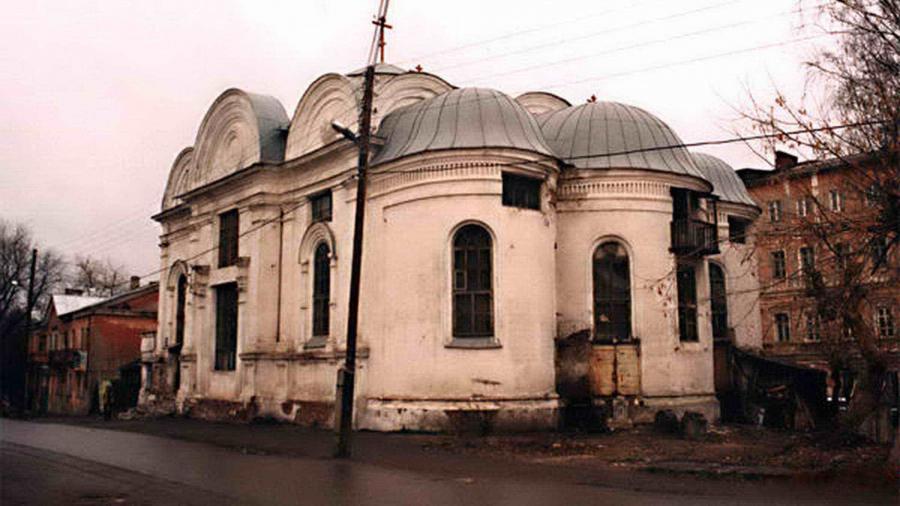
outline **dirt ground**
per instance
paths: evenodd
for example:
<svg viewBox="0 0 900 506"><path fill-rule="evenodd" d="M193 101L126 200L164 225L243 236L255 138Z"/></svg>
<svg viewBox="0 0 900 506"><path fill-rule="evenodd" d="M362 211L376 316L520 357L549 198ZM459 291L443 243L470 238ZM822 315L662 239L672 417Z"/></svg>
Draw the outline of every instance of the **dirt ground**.
<svg viewBox="0 0 900 506"><path fill-rule="evenodd" d="M885 466L889 451L888 446L873 444L857 438L839 439L827 434L789 432L750 426L729 425L712 427L706 436L696 441L686 440L676 435L660 434L650 426L642 426L631 429L598 434L570 433L544 433L474 437L428 436L421 442L424 446L445 451L481 455L504 456L525 461L557 464L576 463L655 472L678 472L711 475L738 475L748 478L769 476L814 477L849 475L866 475L876 479L893 480Z"/></svg>

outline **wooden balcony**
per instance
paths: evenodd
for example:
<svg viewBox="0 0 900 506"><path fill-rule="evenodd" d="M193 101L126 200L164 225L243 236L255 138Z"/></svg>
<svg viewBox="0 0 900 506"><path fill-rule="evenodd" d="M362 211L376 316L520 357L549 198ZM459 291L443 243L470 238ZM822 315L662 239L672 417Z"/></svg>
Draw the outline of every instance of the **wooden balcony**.
<svg viewBox="0 0 900 506"><path fill-rule="evenodd" d="M700 256L711 255L719 253L718 242L718 232L715 224L699 220L683 218L671 221L671 251L679 256Z"/></svg>

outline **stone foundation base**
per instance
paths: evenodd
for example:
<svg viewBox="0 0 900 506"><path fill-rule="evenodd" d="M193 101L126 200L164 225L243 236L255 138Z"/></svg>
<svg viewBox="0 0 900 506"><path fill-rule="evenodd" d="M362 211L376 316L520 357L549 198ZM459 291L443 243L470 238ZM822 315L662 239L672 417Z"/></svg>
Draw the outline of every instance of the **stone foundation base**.
<svg viewBox="0 0 900 506"><path fill-rule="evenodd" d="M554 398L533 398L535 399L429 400L406 399L402 400L366 399L364 411L360 413L357 419L358 428L379 431L405 431L471 433L478 433L555 430L558 424L559 401Z"/></svg>
<svg viewBox="0 0 900 506"><path fill-rule="evenodd" d="M714 395L664 397L642 397L638 406L633 406L632 417L633 423L653 423L656 412L663 410L671 410L680 418L688 411L701 413L711 423L718 422L720 415L720 405L718 400Z"/></svg>

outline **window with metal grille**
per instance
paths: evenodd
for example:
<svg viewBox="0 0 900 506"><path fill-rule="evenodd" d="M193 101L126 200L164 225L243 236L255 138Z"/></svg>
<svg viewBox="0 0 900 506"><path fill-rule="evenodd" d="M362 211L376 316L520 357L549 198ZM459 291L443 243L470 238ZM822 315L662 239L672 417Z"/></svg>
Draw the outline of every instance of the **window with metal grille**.
<svg viewBox="0 0 900 506"><path fill-rule="evenodd" d="M453 238L453 337L486 337L493 336L492 263L492 240L489 233L483 228L477 225L466 225L459 229Z"/></svg>
<svg viewBox="0 0 900 506"><path fill-rule="evenodd" d="M747 231L751 222L740 218L730 216L728 217L729 237L729 242L742 244L746 243Z"/></svg>
<svg viewBox="0 0 900 506"><path fill-rule="evenodd" d="M509 206L540 210L540 195L542 180L505 173L502 173L502 205Z"/></svg>
<svg viewBox="0 0 900 506"><path fill-rule="evenodd" d="M772 275L774 279L784 279L786 275L786 271L785 254L783 250L779 250L771 253L772 267Z"/></svg>
<svg viewBox="0 0 900 506"><path fill-rule="evenodd" d="M631 339L631 299L629 261L627 252L621 244L614 242L608 242L601 245L595 250L593 258L594 318L594 337L596 341L607 342L625 341Z"/></svg>
<svg viewBox="0 0 900 506"><path fill-rule="evenodd" d="M880 306L876 308L876 326L878 330L878 334L880 338L885 339L893 338L895 335L895 327L891 308L886 306Z"/></svg>
<svg viewBox="0 0 900 506"><path fill-rule="evenodd" d="M709 269L711 311L713 334L714 339L728 339L728 311L726 285L725 275L723 270L718 264L710 263Z"/></svg>
<svg viewBox="0 0 900 506"><path fill-rule="evenodd" d="M314 258L313 303L313 336L328 336L330 331L330 247L324 242L318 245L315 251Z"/></svg>
<svg viewBox="0 0 900 506"><path fill-rule="evenodd" d="M185 309L187 289L187 277L183 274L178 277L177 286L176 317L176 324L175 341L177 345L183 343L184 338L185 316Z"/></svg>
<svg viewBox="0 0 900 506"><path fill-rule="evenodd" d="M329 190L310 197L310 201L312 213L312 221L315 222L332 220L332 192Z"/></svg>
<svg viewBox="0 0 900 506"><path fill-rule="evenodd" d="M231 371L235 369L236 359L238 314L237 315L238 301L238 290L236 282L215 286L216 306L216 329L215 370Z"/></svg>
<svg viewBox="0 0 900 506"><path fill-rule="evenodd" d="M699 341L697 318L697 302L695 270L693 266L680 264L677 269L678 318L680 340L685 341Z"/></svg>
<svg viewBox="0 0 900 506"><path fill-rule="evenodd" d="M775 315L776 333L778 342L788 342L790 339L790 320L788 315L784 313L777 313Z"/></svg>
<svg viewBox="0 0 900 506"><path fill-rule="evenodd" d="M237 209L226 212L219 215L219 235L218 258L218 264L219 268L233 265L237 262L238 254L239 216Z"/></svg>

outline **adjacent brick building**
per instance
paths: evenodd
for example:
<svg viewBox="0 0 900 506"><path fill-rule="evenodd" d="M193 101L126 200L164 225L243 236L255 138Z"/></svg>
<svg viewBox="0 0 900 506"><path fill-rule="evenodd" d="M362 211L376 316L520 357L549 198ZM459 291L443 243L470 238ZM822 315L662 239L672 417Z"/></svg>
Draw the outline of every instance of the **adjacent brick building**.
<svg viewBox="0 0 900 506"><path fill-rule="evenodd" d="M130 291L110 298L87 297L73 291L53 296L42 323L31 334L29 342L27 387L30 407L35 412L59 414L86 414L97 409L98 387L101 381L118 378L122 367L140 360L141 333L156 329L158 287L155 282L139 288L134 282Z"/></svg>
<svg viewBox="0 0 900 506"><path fill-rule="evenodd" d="M826 342L840 342L839 332L851 332L838 323L826 324L812 311L813 301L808 295L806 271L820 272L826 285L836 284L842 262L859 262L866 270L866 303L863 315L875 334L881 350L900 352L900 330L898 324L900 301L900 287L898 283L898 253L889 250L880 266L873 270L875 259L884 255L885 247L858 232L876 210L876 192L866 190L870 173L865 159L800 162L792 155L777 151L775 170L742 169L738 172L752 196L764 213L755 228L760 281L760 304L763 327L763 344L767 354L790 358L796 362L829 369ZM828 236L832 247L828 247L813 231L814 227L829 220L835 224L834 232Z"/></svg>

